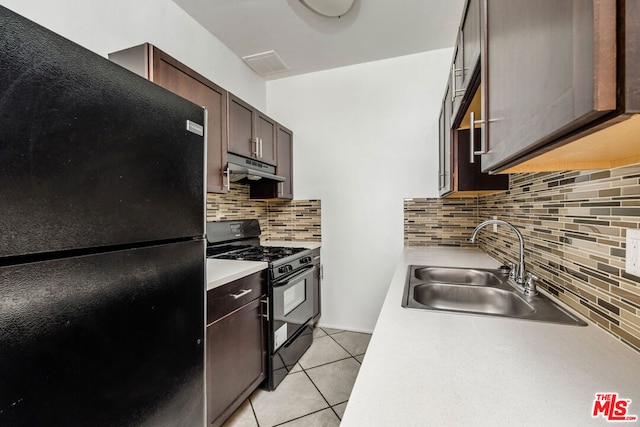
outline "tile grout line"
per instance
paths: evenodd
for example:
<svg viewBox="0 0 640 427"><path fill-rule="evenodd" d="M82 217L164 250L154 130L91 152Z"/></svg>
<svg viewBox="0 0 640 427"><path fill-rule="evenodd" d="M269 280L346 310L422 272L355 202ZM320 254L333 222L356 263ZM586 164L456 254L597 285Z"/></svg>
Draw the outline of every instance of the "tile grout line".
<svg viewBox="0 0 640 427"><path fill-rule="evenodd" d="M302 367L301 366L302 370L299 372L304 373L314 387L318 392L328 406L328 407L324 408L314 411L308 413L288 420L281 423L275 424L273 427L281 426L292 421L298 420L308 416L314 414L318 413L327 409L331 409L338 419L341 420L341 419L328 401L310 377ZM345 402L340 402L343 403Z"/></svg>
<svg viewBox="0 0 640 427"><path fill-rule="evenodd" d="M352 355L350 351L348 350L331 336L346 331L342 330L330 334L320 327L322 329L326 336L331 337L332 340L350 356L348 357L339 359L309 368L305 368L298 362L302 372L303 372L328 406L327 408L323 408L283 422L275 425L273 427L281 426L285 424L325 410L330 409L341 423L341 419L334 407L341 404L348 403L348 399L335 405L331 405L327 399L311 378L307 372L309 370L328 365L334 363L350 359L354 359L361 366L361 362L356 359L356 355ZM260 427L260 423L258 420L256 412L250 397L248 397L249 403L255 420L258 427Z"/></svg>
<svg viewBox="0 0 640 427"><path fill-rule="evenodd" d="M273 425L272 427L276 427L281 426L293 421L299 420L308 416L311 415L321 412L327 409L331 409L330 405L328 408L323 408L319 410L311 412L307 414L285 421L284 422ZM340 417L337 418L340 420Z"/></svg>
<svg viewBox="0 0 640 427"><path fill-rule="evenodd" d="M350 358L353 358L358 364L362 365L362 363L356 359L356 356L360 356L358 355L352 355L352 353L343 346L336 340L330 335L328 333L327 336L331 337L332 340L339 346L347 352L350 356ZM342 360L346 360L349 358L344 358L346 359L340 359ZM366 354L366 350L365 349L365 353L361 353L364 354ZM340 332L344 332L346 331L342 331Z"/></svg>
<svg viewBox="0 0 640 427"><path fill-rule="evenodd" d="M339 421L341 421L341 418L337 413L333 407L328 401L327 399L311 378L304 368L303 367L303 371L306 376L316 389L325 401L334 414L335 414ZM318 412L320 411L315 411Z"/></svg>
<svg viewBox="0 0 640 427"><path fill-rule="evenodd" d="M354 355L347 349L334 339L332 335L336 335L347 331L341 330L332 334L327 333L324 329L322 329L325 334L333 340L338 346L344 350L350 356L347 358L340 359L310 368L307 369L313 369L321 366L325 366L330 364L349 359L349 358L353 359L361 366L361 362L357 360L356 356L359 356L360 354ZM315 384L311 378L306 371L308 371L303 366L299 364L302 370L316 388L326 402L337 417L341 421L342 419L337 413L333 407L344 403L347 403L349 399L332 406L326 399L322 393ZM364 355L367 352L366 352L361 354Z"/></svg>
<svg viewBox="0 0 640 427"><path fill-rule="evenodd" d="M328 405L329 409L335 414L339 421L343 420L337 413L333 406L335 406L343 403L348 402L348 398L346 401L338 403L335 405L331 405L328 401L324 395L314 382L307 372L307 370L302 365L298 363L304 373ZM344 360L348 360L350 358L354 358L351 353L338 343L335 339L331 338L337 344L347 352L351 356L348 358L340 359L313 367L307 369L313 369L322 366L324 366ZM331 337L331 334L327 333L324 329L322 329L326 336ZM339 333L345 331L340 331Z"/></svg>
<svg viewBox="0 0 640 427"><path fill-rule="evenodd" d="M328 365L334 363L350 359L351 358L355 358L349 354L349 355L350 356L339 359L334 360L330 362L323 363L312 367L306 368L304 368L298 361L298 364L301 368L303 370L309 370Z"/></svg>
<svg viewBox="0 0 640 427"><path fill-rule="evenodd" d="M251 400L251 396L250 396L246 399L248 400L257 426L260 427L260 423L257 417L257 415L253 406L253 404Z"/></svg>

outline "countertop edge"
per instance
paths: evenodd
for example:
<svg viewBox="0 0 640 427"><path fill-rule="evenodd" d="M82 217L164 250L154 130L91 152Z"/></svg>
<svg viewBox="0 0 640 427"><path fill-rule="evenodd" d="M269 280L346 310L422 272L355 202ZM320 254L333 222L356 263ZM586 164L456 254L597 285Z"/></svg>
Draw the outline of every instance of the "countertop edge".
<svg viewBox="0 0 640 427"><path fill-rule="evenodd" d="M207 283L207 291L218 287L260 271L264 270L268 267L268 263L264 262L231 260L207 259L206 265Z"/></svg>

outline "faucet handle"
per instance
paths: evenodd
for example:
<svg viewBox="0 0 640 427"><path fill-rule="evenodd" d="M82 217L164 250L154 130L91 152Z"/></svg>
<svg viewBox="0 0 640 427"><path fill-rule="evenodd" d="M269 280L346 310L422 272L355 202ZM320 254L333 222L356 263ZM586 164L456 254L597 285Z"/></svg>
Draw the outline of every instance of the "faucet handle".
<svg viewBox="0 0 640 427"><path fill-rule="evenodd" d="M509 268L510 269L509 274L509 278L514 279L515 279L516 275L515 263L508 261L505 262L505 263Z"/></svg>
<svg viewBox="0 0 640 427"><path fill-rule="evenodd" d="M530 272L528 272L526 281L524 285L524 293L529 296L535 296L537 293L536 286L536 282L539 278L539 277Z"/></svg>

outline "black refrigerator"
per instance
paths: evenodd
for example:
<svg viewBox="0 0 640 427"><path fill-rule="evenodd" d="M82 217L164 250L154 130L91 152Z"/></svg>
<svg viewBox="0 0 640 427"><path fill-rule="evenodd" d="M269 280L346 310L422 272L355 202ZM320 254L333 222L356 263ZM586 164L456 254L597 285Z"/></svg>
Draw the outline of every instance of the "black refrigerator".
<svg viewBox="0 0 640 427"><path fill-rule="evenodd" d="M204 109L0 6L0 426L130 426L139 425L204 426L204 326L205 264Z"/></svg>

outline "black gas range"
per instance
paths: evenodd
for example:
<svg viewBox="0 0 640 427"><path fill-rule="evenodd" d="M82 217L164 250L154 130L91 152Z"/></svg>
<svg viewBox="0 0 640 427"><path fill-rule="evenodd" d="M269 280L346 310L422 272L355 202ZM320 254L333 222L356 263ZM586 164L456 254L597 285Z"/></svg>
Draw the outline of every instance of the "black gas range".
<svg viewBox="0 0 640 427"><path fill-rule="evenodd" d="M316 270L310 249L274 246L264 246L260 244L260 228L258 220L240 220L236 221L223 221L207 223L207 258L246 261L260 261L268 263L268 345L269 355L267 377L264 387L270 390L274 390L310 346L313 340L312 322L314 307L313 281Z"/></svg>
<svg viewBox="0 0 640 427"><path fill-rule="evenodd" d="M269 275L271 280L276 280L281 277L297 270L312 262L311 251L305 248L297 248L274 246L261 246L258 238L253 244L239 245L224 244L221 246L210 246L207 250L207 257L211 258L233 260L260 261L269 263Z"/></svg>

